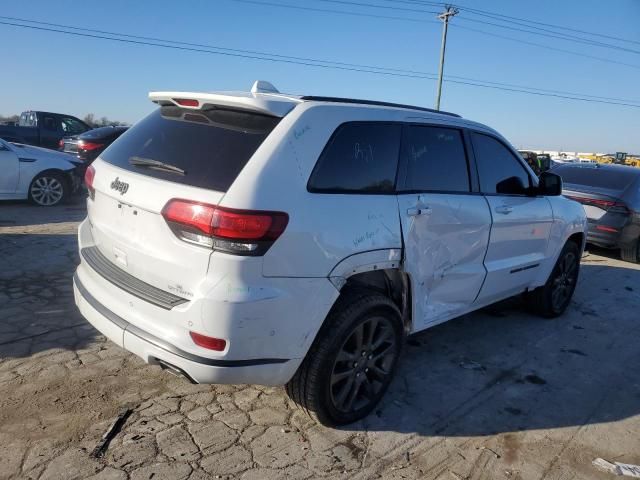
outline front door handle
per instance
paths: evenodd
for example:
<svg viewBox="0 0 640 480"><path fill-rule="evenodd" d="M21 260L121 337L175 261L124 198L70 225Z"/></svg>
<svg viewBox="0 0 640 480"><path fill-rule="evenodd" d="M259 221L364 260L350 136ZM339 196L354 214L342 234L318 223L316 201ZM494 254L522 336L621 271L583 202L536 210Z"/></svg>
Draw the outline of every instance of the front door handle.
<svg viewBox="0 0 640 480"><path fill-rule="evenodd" d="M504 214L506 215L511 213L513 211L513 207L505 205L501 205L503 206L498 206L495 208L495 212L497 213Z"/></svg>
<svg viewBox="0 0 640 480"><path fill-rule="evenodd" d="M430 215L432 213L432 209L429 207L413 207L407 209L407 215L410 216Z"/></svg>

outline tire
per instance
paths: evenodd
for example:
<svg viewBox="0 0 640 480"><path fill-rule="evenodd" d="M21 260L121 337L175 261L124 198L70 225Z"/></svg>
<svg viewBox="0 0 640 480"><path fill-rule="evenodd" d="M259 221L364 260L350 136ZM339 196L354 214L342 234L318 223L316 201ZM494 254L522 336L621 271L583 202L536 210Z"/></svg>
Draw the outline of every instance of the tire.
<svg viewBox="0 0 640 480"><path fill-rule="evenodd" d="M57 205L65 201L69 194L70 187L64 176L56 172L42 172L33 179L29 187L28 197L31 202L37 205L49 207Z"/></svg>
<svg viewBox="0 0 640 480"><path fill-rule="evenodd" d="M545 285L527 293L525 297L530 309L536 313L546 318L554 318L563 314L570 302L575 289L578 278L580 266L580 248L574 241L568 241L563 248L555 265Z"/></svg>
<svg viewBox="0 0 640 480"><path fill-rule="evenodd" d="M404 331L401 314L397 307L388 297L372 292L346 293L336 302L299 369L286 386L289 397L303 410L317 422L326 426L335 426L351 423L367 416L376 406L386 391L393 377L404 342ZM358 337L362 340L358 347Z"/></svg>
<svg viewBox="0 0 640 480"><path fill-rule="evenodd" d="M630 246L626 247L622 247L620 252L622 260L628 262L636 263L640 263L640 239Z"/></svg>

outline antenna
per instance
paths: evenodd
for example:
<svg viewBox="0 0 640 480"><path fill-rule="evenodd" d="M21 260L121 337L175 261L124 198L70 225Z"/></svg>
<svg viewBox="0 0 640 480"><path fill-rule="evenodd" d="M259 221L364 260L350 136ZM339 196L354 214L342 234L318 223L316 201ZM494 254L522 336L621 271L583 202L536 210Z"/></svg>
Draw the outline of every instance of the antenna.
<svg viewBox="0 0 640 480"><path fill-rule="evenodd" d="M256 80L253 85L250 92L254 94L259 93L280 93L274 85L267 81L260 80Z"/></svg>

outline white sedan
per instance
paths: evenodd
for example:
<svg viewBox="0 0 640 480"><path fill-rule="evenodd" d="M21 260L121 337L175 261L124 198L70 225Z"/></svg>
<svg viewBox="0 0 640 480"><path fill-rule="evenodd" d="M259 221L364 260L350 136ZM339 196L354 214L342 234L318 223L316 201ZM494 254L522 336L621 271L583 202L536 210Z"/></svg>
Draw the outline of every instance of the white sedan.
<svg viewBox="0 0 640 480"><path fill-rule="evenodd" d="M81 182L81 173L78 168L82 163L69 154L38 147L8 142L0 139L0 200L15 200L28 199L37 205L46 206L57 205L79 188Z"/></svg>

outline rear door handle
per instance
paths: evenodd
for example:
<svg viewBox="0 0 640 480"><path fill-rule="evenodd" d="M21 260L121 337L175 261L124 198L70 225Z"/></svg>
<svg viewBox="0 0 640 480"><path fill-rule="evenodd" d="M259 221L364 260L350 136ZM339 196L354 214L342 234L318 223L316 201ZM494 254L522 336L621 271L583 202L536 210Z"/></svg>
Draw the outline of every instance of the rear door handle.
<svg viewBox="0 0 640 480"><path fill-rule="evenodd" d="M429 207L423 207L419 208L417 207L407 208L407 215L410 216L430 215L432 213L432 209Z"/></svg>
<svg viewBox="0 0 640 480"><path fill-rule="evenodd" d="M505 205L501 205L503 206L498 206L494 209L496 213L505 214L505 215L509 214L513 211L513 207L512 207Z"/></svg>

